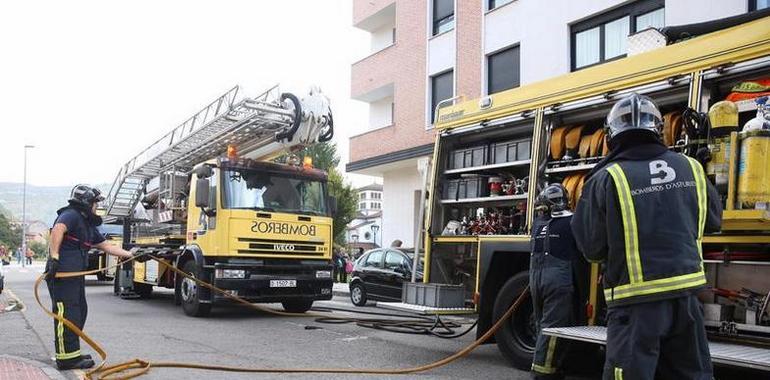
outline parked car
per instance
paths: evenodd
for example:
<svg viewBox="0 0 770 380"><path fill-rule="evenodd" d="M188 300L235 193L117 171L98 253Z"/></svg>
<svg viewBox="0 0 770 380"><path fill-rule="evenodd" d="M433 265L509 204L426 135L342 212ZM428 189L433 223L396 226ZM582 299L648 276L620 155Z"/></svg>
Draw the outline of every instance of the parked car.
<svg viewBox="0 0 770 380"><path fill-rule="evenodd" d="M393 248L378 248L364 253L356 262L351 275L350 288L350 295L352 303L357 306L364 306L369 300L390 301L401 301L402 284L411 280L412 269L414 254ZM417 268L417 281L423 281L423 266L422 261Z"/></svg>

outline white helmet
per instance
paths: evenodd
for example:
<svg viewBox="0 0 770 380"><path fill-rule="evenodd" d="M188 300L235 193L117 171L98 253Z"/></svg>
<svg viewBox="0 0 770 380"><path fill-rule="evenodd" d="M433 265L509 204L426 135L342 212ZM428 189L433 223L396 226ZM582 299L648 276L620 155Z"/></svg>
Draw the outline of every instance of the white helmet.
<svg viewBox="0 0 770 380"><path fill-rule="evenodd" d="M616 102L607 117L606 124L606 128L610 139L614 138L621 133L632 130L647 130L653 132L656 136L660 136L660 131L663 124L663 119L659 110L653 101L648 97L634 93L631 94Z"/></svg>

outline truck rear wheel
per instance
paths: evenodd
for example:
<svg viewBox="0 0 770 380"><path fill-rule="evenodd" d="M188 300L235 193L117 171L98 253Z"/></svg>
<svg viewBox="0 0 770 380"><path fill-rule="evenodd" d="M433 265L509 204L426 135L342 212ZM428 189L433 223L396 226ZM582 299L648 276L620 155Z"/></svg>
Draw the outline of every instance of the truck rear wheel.
<svg viewBox="0 0 770 380"><path fill-rule="evenodd" d="M291 300L282 302L282 305L285 311L291 313L304 313L311 309L313 304L313 300Z"/></svg>
<svg viewBox="0 0 770 380"><path fill-rule="evenodd" d="M531 298L528 294L509 320L494 334L499 349L514 367L521 370L530 370L537 336L535 321ZM493 321L499 320L527 286L529 281L529 274L525 271L515 275L507 281L497 295L493 310Z"/></svg>
<svg viewBox="0 0 770 380"><path fill-rule="evenodd" d="M206 317L210 312L211 304L205 303L200 303L203 289L194 281L185 277L180 282L180 292L183 310L186 315L196 317ZM189 275L197 279L201 278L200 272L201 270L193 259L185 263L182 270Z"/></svg>

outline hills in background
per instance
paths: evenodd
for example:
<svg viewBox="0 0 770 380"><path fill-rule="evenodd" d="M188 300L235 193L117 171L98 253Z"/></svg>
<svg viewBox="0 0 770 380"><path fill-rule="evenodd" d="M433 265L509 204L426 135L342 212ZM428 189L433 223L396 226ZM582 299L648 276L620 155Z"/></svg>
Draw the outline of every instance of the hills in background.
<svg viewBox="0 0 770 380"><path fill-rule="evenodd" d="M27 184L26 193L26 207L27 217L29 221L39 220L48 225L53 222L56 216L56 210L66 205L72 186L36 186ZM22 208L23 184L19 183L0 182L0 212L16 220L21 218ZM104 192L108 191L110 185L103 184L96 186Z"/></svg>

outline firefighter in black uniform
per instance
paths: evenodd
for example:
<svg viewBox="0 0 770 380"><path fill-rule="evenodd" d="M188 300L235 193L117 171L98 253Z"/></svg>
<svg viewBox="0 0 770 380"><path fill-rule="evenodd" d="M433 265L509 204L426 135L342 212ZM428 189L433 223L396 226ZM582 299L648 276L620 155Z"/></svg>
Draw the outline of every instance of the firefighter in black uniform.
<svg viewBox="0 0 770 380"><path fill-rule="evenodd" d="M563 379L564 375L562 367L568 348L564 341L552 336L546 336L541 333L542 328L571 326L576 325L578 312L582 307L583 296L577 285L585 281L587 266L577 248L570 226L572 214L568 207L568 192L562 185L557 183L549 185L537 196L537 207L544 213L535 220L533 227L530 266L530 287L538 336L533 359L532 370L535 379Z"/></svg>
<svg viewBox="0 0 770 380"><path fill-rule="evenodd" d="M650 98L633 93L616 103L607 117L610 154L594 168L586 182L572 222L572 226L578 246L589 261L606 263L603 277L604 293L608 308L607 323L607 351L603 379L712 379L713 372L700 304L694 293L706 283L702 261L701 242L704 231L719 231L722 210L716 189L708 182L700 163L689 157L670 151L660 142L661 114Z"/></svg>
<svg viewBox="0 0 770 380"><path fill-rule="evenodd" d="M78 185L73 188L69 201L69 205L57 211L58 215L51 230L50 256L46 268L46 279L53 306L53 312L69 320L82 330L86 320L87 312L84 277L62 278L54 278L57 272L69 272L86 270L88 266L87 251L92 247L100 249L109 254L123 258L133 258L132 253L106 242L102 235L95 228L101 224L101 218L95 214L97 203L104 199L98 190L84 185ZM79 337L58 320L54 320L55 352L57 367L61 370L90 368L95 364L89 355L81 355Z"/></svg>

